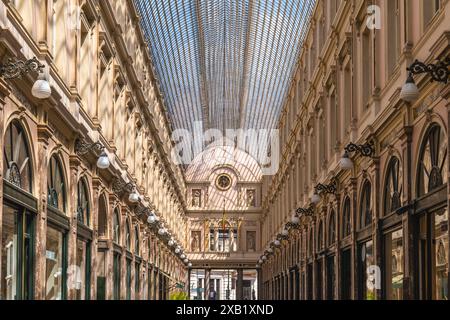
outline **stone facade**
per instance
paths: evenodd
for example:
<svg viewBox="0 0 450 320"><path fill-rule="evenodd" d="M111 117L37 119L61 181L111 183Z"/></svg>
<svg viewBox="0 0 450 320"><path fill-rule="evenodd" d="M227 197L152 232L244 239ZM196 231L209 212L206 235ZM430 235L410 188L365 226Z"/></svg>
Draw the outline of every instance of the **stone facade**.
<svg viewBox="0 0 450 320"><path fill-rule="evenodd" d="M151 59L138 22L138 16L131 0L109 1L85 0L76 1L18 0L0 2L0 57L3 62L8 58L29 59L35 56L46 66L45 73L52 87L52 97L39 101L31 96L31 86L35 75L28 75L16 80L0 79L0 146L3 150L0 156L0 172L3 181L0 185L0 247L1 299L167 299L177 283L187 284L187 267L149 225L145 214L138 215L137 208L148 207L159 214L165 226L181 247L186 247L185 192L183 173L169 161L171 128L154 73ZM95 164L98 154L91 152L81 156L74 151L77 138L90 143L101 142L111 162L109 169L99 170ZM127 201L128 192L114 191L115 179L133 183L140 196L141 207ZM27 248L27 255L18 248L22 242ZM20 165L20 174L12 170ZM16 158L22 159L20 164L15 165ZM20 227L22 219L27 229Z"/></svg>
<svg viewBox="0 0 450 320"><path fill-rule="evenodd" d="M288 239L266 255L262 264L262 298L270 299L448 299L449 256L448 187L448 158L449 86L431 81L428 75L416 77L421 99L412 104L400 100L400 91L407 78L407 67L416 59L429 63L450 56L449 14L450 6L448 1L413 0L409 1L341 1L318 1L298 64L298 69L279 123L282 134L282 165L276 176L263 178L263 208L262 245L267 249L277 235L283 230L297 208L309 208L316 184L337 182L337 193L322 194L319 203L313 206L313 216L301 216L299 228L291 228ZM375 154L372 158L350 153L354 166L352 170L342 170L339 164L345 148L351 142L358 144L373 143ZM380 29L367 28L373 17L368 16L368 5L376 5L374 12L380 23Z"/></svg>

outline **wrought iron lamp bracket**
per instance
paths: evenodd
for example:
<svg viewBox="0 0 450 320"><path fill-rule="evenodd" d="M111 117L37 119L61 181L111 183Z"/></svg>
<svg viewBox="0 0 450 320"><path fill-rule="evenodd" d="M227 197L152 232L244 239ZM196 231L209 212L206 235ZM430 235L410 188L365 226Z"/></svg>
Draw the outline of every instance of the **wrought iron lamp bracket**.
<svg viewBox="0 0 450 320"><path fill-rule="evenodd" d="M365 144L359 145L352 143L348 144L345 148L345 152L348 154L353 153L357 153L362 156L365 157L373 157L375 154L374 142L372 141L369 142Z"/></svg>
<svg viewBox="0 0 450 320"><path fill-rule="evenodd" d="M300 217L304 216L309 217L310 217L314 215L314 208L311 204L311 206L307 208L299 208L296 210L296 214Z"/></svg>
<svg viewBox="0 0 450 320"><path fill-rule="evenodd" d="M87 154L88 152L92 150L96 150L98 152L103 152L105 148L100 142L90 143L88 143L81 139L77 139L75 142L75 153L81 156Z"/></svg>
<svg viewBox="0 0 450 320"><path fill-rule="evenodd" d="M337 192L337 182L334 178L331 183L329 185L323 184L319 184L315 187L315 191L319 194L323 193L328 194L336 194Z"/></svg>
<svg viewBox="0 0 450 320"><path fill-rule="evenodd" d="M434 64L426 64L416 59L407 70L411 75L416 75L425 73L431 75L431 81L441 82L442 83L447 84L450 76L450 69L449 71L450 63L450 57L447 57L443 60L439 60Z"/></svg>
<svg viewBox="0 0 450 320"><path fill-rule="evenodd" d="M43 69L45 68L45 65L41 64L37 58L34 57L25 61L21 60L8 59L5 64L0 64L0 77L9 80L18 78L26 74L33 72L43 73Z"/></svg>

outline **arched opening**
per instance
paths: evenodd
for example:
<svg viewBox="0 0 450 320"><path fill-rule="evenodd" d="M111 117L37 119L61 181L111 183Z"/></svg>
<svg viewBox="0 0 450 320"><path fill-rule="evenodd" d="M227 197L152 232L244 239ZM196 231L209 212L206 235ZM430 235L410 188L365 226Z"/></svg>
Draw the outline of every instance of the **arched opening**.
<svg viewBox="0 0 450 320"><path fill-rule="evenodd" d="M32 194L32 173L31 158L28 141L27 140L26 134L22 127L17 121L12 121L6 129L4 139L3 176L5 180L17 187Z"/></svg>
<svg viewBox="0 0 450 320"><path fill-rule="evenodd" d="M98 208L98 234L100 238L102 238L107 237L108 233L108 227L107 229L108 224L107 219L107 203L105 195L101 195L99 199Z"/></svg>
<svg viewBox="0 0 450 320"><path fill-rule="evenodd" d="M350 235L351 233L351 209L350 198L346 197L344 201L342 213L342 237L344 238Z"/></svg>
<svg viewBox="0 0 450 320"><path fill-rule="evenodd" d="M78 222L87 226L91 225L90 224L90 204L89 197L88 188L86 180L83 178L79 180L77 187L77 218Z"/></svg>
<svg viewBox="0 0 450 320"><path fill-rule="evenodd" d="M0 214L0 232L1 238L0 265L0 300L34 299L34 284L33 280L34 270L33 266L34 256L34 223L37 206L24 208L23 204L29 202L30 196L32 192L32 174L31 155L27 137L25 131L18 121L13 121L6 127L3 143L3 171L2 210Z"/></svg>
<svg viewBox="0 0 450 320"><path fill-rule="evenodd" d="M371 183L367 180L363 185L361 196L359 215L359 225L360 229L363 229L371 225L372 221L371 195Z"/></svg>
<svg viewBox="0 0 450 320"><path fill-rule="evenodd" d="M66 186L64 176L63 169L60 158L56 155L53 155L50 159L48 169L47 185L48 191L48 205L52 206L52 207L57 209L61 212L65 212L66 208L66 197L67 199L66 190Z"/></svg>
<svg viewBox="0 0 450 320"><path fill-rule="evenodd" d="M401 207L402 183L402 174L400 162L397 157L392 157L389 162L384 185L384 199L383 203L384 207L384 216L388 215L393 212L397 209Z"/></svg>
<svg viewBox="0 0 450 320"><path fill-rule="evenodd" d="M417 235L418 242L416 259L419 272L419 299L448 300L448 278L446 270L448 266L442 266L442 252L439 252L441 243L448 243L449 239L448 232L447 178L448 172L447 148L448 142L445 130L438 123L432 123L426 132L420 147L417 172L417 184L416 186L417 198L416 208L422 208L415 217L418 226Z"/></svg>

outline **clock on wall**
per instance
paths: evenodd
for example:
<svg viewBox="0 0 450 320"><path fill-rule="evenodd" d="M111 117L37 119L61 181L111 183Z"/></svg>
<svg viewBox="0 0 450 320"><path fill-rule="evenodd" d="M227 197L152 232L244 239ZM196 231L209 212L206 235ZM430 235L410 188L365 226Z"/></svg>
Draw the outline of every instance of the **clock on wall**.
<svg viewBox="0 0 450 320"><path fill-rule="evenodd" d="M222 191L226 191L226 190L230 189L231 185L232 185L232 181L231 177L227 174L223 173L218 176L216 180L216 188Z"/></svg>

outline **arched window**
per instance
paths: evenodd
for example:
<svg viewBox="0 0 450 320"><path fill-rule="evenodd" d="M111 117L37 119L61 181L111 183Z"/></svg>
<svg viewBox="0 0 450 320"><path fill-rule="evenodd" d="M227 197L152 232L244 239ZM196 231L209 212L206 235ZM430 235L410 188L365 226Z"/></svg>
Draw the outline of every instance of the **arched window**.
<svg viewBox="0 0 450 320"><path fill-rule="evenodd" d="M105 237L108 235L107 230L108 223L107 222L107 204L106 199L104 195L102 195L99 200L98 211L98 231L99 237Z"/></svg>
<svg viewBox="0 0 450 320"><path fill-rule="evenodd" d="M113 220L113 241L118 244L120 244L120 226L119 213L117 207L114 211Z"/></svg>
<svg viewBox="0 0 450 320"><path fill-rule="evenodd" d="M335 243L336 233L336 232L335 211L333 209L330 214L328 228L329 228L328 233L328 245L330 246L334 244Z"/></svg>
<svg viewBox="0 0 450 320"><path fill-rule="evenodd" d="M420 151L418 174L417 192L419 197L431 192L445 183L447 178L447 140L444 132L439 125L433 124L428 130L423 141Z"/></svg>
<svg viewBox="0 0 450 320"><path fill-rule="evenodd" d="M61 212L65 212L66 208L66 188L62 166L60 159L55 155L53 155L50 160L48 168L47 187L48 185L48 204L53 207L61 211Z"/></svg>
<svg viewBox="0 0 450 320"><path fill-rule="evenodd" d="M318 242L317 240L318 249L320 250L324 249L323 232L323 225L322 221L320 221L318 229Z"/></svg>
<svg viewBox="0 0 450 320"><path fill-rule="evenodd" d="M30 155L26 134L20 124L14 121L10 123L6 130L4 138L4 145L3 176L5 180L30 193L32 192L32 171Z"/></svg>
<svg viewBox="0 0 450 320"><path fill-rule="evenodd" d="M401 168L399 160L394 156L389 162L388 167L387 174L385 182L384 191L384 214L387 215L398 209L401 205L402 183Z"/></svg>
<svg viewBox="0 0 450 320"><path fill-rule="evenodd" d="M366 181L363 186L362 190L360 206L360 210L359 223L360 229L364 229L364 228L369 226L372 222L371 196L371 185L369 181Z"/></svg>
<svg viewBox="0 0 450 320"><path fill-rule="evenodd" d="M88 189L87 184L85 179L80 179L78 183L77 192L77 220L81 223L87 226L91 225L90 224L90 207Z"/></svg>
<svg viewBox="0 0 450 320"><path fill-rule="evenodd" d="M134 246L135 254L139 256L140 250L140 244L139 231L138 226L135 226L135 231L134 242Z"/></svg>
<svg viewBox="0 0 450 320"><path fill-rule="evenodd" d="M131 232L129 220L127 218L126 225L126 238L125 240L126 248L131 251Z"/></svg>
<svg viewBox="0 0 450 320"><path fill-rule="evenodd" d="M351 213L350 198L346 197L344 201L342 217L342 233L343 237L349 236L351 232Z"/></svg>

